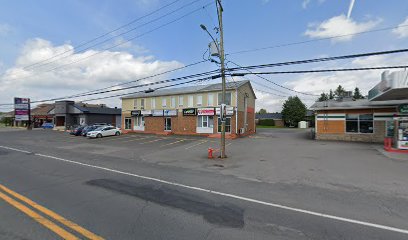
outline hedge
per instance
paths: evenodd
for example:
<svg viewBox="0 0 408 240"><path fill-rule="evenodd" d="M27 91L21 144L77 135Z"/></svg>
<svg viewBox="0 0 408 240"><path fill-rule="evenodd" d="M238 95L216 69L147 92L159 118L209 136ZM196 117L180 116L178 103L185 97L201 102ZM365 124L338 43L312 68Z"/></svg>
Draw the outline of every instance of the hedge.
<svg viewBox="0 0 408 240"><path fill-rule="evenodd" d="M259 119L258 125L269 126L275 126L275 123L273 119Z"/></svg>

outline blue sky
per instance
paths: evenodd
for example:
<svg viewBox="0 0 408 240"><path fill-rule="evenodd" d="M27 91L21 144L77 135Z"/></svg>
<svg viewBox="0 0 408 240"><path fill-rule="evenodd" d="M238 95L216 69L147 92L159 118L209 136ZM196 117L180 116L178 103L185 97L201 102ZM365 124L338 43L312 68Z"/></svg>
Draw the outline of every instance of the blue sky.
<svg viewBox="0 0 408 240"><path fill-rule="evenodd" d="M98 55L93 62L85 61L82 66L75 64L76 69L61 70L43 75L43 69L35 69L21 73L23 66L51 56L59 51L79 44L102 34L159 8L174 0L99 1L95 0L83 1L76 0L64 1L39 0L32 4L22 1L1 1L0 16L0 81L3 85L0 89L0 103L10 102L13 95L21 95L28 96L34 99L60 96L106 86L202 60L202 56L210 39L199 27L202 22L211 30L216 23L216 11L214 3L204 9L201 6L213 1L201 0L168 17L99 46L93 47L91 51L102 51L116 42L141 34L195 9L202 8L193 14L175 23L136 39L129 44L111 50L107 53ZM408 16L408 3L403 0L378 1L356 0L350 18L346 17L350 1L318 0L223 0L224 9L225 47L226 53L314 39L336 35L396 26L403 23ZM400 27L398 32L390 30L360 35L347 39L318 41L311 43L240 54L229 55L228 59L244 65L250 65L365 52L378 51L408 47L408 27ZM299 91L306 91L317 94L341 83L350 88L357 86L367 90L378 81L380 72L361 73L306 75L286 75L269 77L274 81ZM381 58L373 58L300 66L294 66L282 69L302 69L352 66L387 65L390 61L397 64L406 63L407 57L400 55ZM258 92L258 107L265 107L272 111L279 110L283 99ZM128 27L127 30L193 1L188 0L181 0L172 6ZM214 69L217 66L207 63L178 72L169 76L177 76ZM72 78L76 78L68 85L62 85ZM80 70L93 68L93 73ZM271 85L258 79L252 78L261 83ZM135 68L131 70L126 69L133 64ZM127 62L130 55L134 60ZM98 68L96 63L105 64ZM115 52L124 53L118 57ZM116 100L110 104L119 105ZM288 95L294 94L285 90ZM16 76L15 71L20 71ZM20 79L20 73L24 80Z"/></svg>

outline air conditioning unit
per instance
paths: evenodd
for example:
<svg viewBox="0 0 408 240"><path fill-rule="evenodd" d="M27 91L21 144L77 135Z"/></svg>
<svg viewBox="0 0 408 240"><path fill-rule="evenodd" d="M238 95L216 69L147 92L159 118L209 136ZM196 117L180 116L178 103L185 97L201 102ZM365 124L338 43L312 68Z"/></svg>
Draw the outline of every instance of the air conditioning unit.
<svg viewBox="0 0 408 240"><path fill-rule="evenodd" d="M245 132L245 128L240 128L239 131L240 134L244 134Z"/></svg>

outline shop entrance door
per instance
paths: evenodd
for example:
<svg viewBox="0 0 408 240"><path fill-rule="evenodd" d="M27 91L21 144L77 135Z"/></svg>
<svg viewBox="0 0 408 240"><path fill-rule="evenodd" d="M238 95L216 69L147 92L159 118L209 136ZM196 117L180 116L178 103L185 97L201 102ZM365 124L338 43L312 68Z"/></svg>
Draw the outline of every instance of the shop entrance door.
<svg viewBox="0 0 408 240"><path fill-rule="evenodd" d="M170 117L166 117L165 120L165 131L171 131L172 126L171 122L171 118Z"/></svg>

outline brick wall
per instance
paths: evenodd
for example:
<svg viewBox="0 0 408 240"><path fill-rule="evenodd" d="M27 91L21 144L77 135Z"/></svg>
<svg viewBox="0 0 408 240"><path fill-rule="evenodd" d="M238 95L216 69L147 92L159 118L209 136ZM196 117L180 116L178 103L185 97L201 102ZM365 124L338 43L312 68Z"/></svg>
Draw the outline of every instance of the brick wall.
<svg viewBox="0 0 408 240"><path fill-rule="evenodd" d="M320 120L316 122L317 126L317 130L319 133L326 134L343 134L345 131L345 121L343 120L331 120L323 121L325 120Z"/></svg>
<svg viewBox="0 0 408 240"><path fill-rule="evenodd" d="M367 142L383 142L385 134L385 121L374 121L374 133L372 134L347 133L346 132L345 134L343 129L343 133L338 134L322 133L318 132L316 135L316 139L321 140L335 140L346 141Z"/></svg>
<svg viewBox="0 0 408 240"><path fill-rule="evenodd" d="M178 112L178 117L172 117L172 132L176 134L187 134L196 133L197 121L197 116L183 116L182 112Z"/></svg>
<svg viewBox="0 0 408 240"><path fill-rule="evenodd" d="M164 128L165 122L164 117L145 117L145 131L148 132L164 132Z"/></svg>

